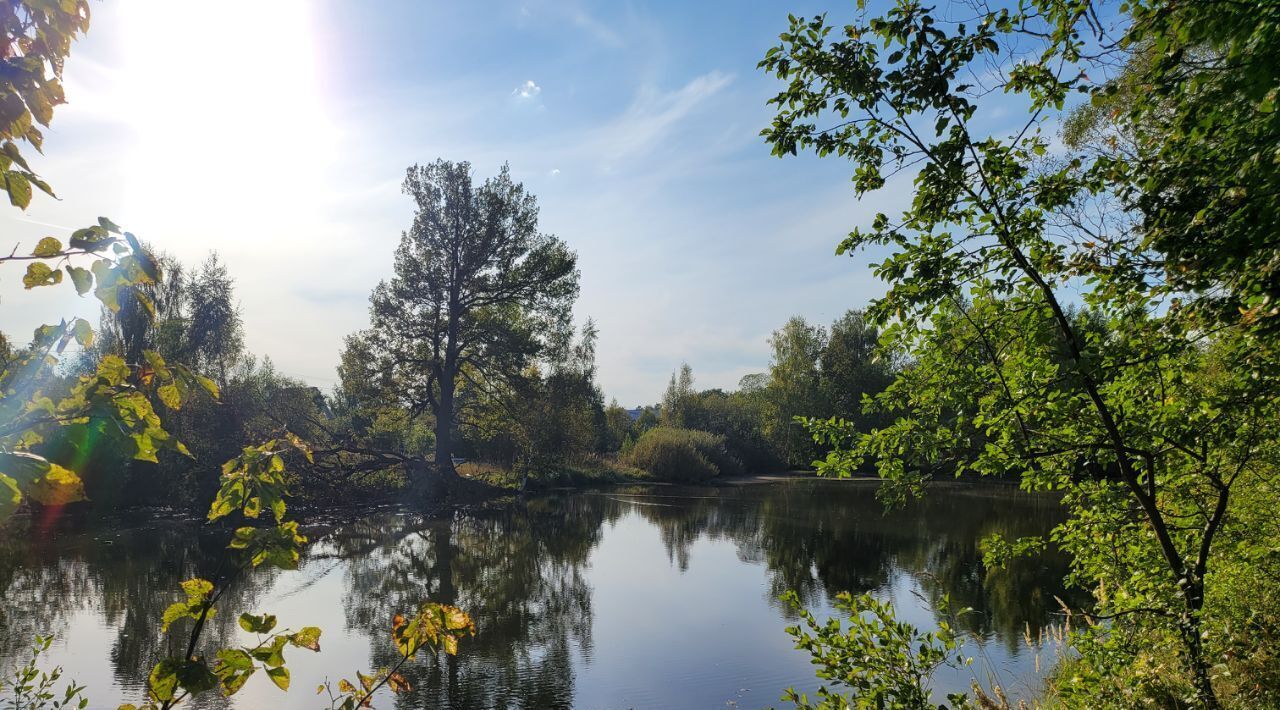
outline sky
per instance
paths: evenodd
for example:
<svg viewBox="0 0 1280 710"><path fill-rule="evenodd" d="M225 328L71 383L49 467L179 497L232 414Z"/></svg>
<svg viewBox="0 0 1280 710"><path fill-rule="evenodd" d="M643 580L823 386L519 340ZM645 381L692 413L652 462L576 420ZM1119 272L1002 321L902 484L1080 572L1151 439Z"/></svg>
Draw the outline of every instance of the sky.
<svg viewBox="0 0 1280 710"><path fill-rule="evenodd" d="M735 388L741 376L768 368L770 334L794 314L825 325L884 290L871 272L872 255L834 256L836 243L879 211L899 211L910 199L910 180L897 179L872 199L859 202L849 180L853 167L840 159L774 158L759 134L773 116L765 102L780 86L755 65L787 25L787 15L830 11L833 20L853 19L854 3L744 0L654 2L543 0L466 2L307 0L113 0L93 4L93 25L66 65L67 105L59 108L34 167L58 192L59 201L38 194L28 211L0 210L6 240L28 251L42 235L62 236L105 215L159 249L193 265L216 249L234 277L249 348L287 374L329 391L334 385L342 338L367 326L369 291L391 273L393 249L412 218L412 203L399 190L406 166L442 158L472 162L477 180L494 174L503 163L540 200L540 228L561 238L578 253L582 287L575 317L596 319L600 381L606 397L627 406L657 402L673 370L688 361L700 388ZM0 275L0 330L22 342L36 325L71 315L97 316L97 303L64 287L23 292L13 269Z"/></svg>

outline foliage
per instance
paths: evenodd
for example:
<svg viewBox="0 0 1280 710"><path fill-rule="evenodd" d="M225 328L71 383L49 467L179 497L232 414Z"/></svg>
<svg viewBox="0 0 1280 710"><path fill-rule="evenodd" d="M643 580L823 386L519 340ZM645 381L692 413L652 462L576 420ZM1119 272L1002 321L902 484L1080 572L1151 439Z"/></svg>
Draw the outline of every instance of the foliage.
<svg viewBox="0 0 1280 710"><path fill-rule="evenodd" d="M641 435L627 455L628 463L647 472L656 479L674 481L700 481L723 475L734 475L741 472L741 463L727 451L723 437L700 431L661 426L650 430Z"/></svg>
<svg viewBox="0 0 1280 710"><path fill-rule="evenodd" d="M35 174L16 142L25 142L41 152L44 133L35 125L49 127L56 106L66 102L61 81L63 67L73 41L87 31L91 19L88 0L68 0L64 2L44 2L36 0L16 0L0 4L0 31L4 38L0 53L0 136L0 185L8 194L10 203L25 210L32 198L33 186L52 197L53 189Z"/></svg>
<svg viewBox="0 0 1280 710"><path fill-rule="evenodd" d="M897 620L892 603L878 600L871 594L853 595L841 592L834 601L836 609L848 616L847 625L835 616L821 624L808 610L799 610L803 625L788 627L787 632L796 642L796 648L808 652L820 678L831 682L835 688L821 687L817 692L818 704L811 703L806 695L789 688L782 698L805 710L841 710L848 708L915 710L946 707L933 702L929 678L940 667L966 668L973 660L959 653L964 641L947 620L940 620L936 631L922 632L906 622ZM950 694L947 698L954 708L970 707L965 694ZM798 596L788 592L783 601L799 606Z"/></svg>
<svg viewBox="0 0 1280 710"><path fill-rule="evenodd" d="M59 692L56 687L62 676L61 666L45 671L39 670L39 655L49 650L53 637L35 636L29 660L21 666L15 667L9 676L0 678L0 705L7 710L32 710L43 709L58 710L83 709L88 706L88 699L83 695L85 687L70 681Z"/></svg>
<svg viewBox="0 0 1280 710"><path fill-rule="evenodd" d="M593 321L588 318L575 342L571 327L566 324L553 330L550 346L542 358L542 367L534 366L481 394L480 415L467 430L467 437L484 458L510 465L525 473L544 473L594 455L601 451L608 436L602 394L596 382L595 346L598 335Z"/></svg>
<svg viewBox="0 0 1280 710"><path fill-rule="evenodd" d="M440 161L408 169L402 190L415 200L416 212L412 226L403 235L396 253L395 276L376 287L371 298L371 328L357 338L373 356L370 364L392 383L396 401L414 415L429 412L435 417L434 461L438 470L451 474L455 429L460 407L456 399L463 381L478 391L487 391L518 375L544 346L549 326L565 321L579 289L575 255L557 238L538 232L536 199L511 179L507 168L478 187L473 186L470 164Z"/></svg>
<svg viewBox="0 0 1280 710"><path fill-rule="evenodd" d="M283 428L317 440L324 425L333 425L331 409L318 390L277 371L269 359L259 360L243 350L241 317L235 303L234 282L215 253L194 270L163 254L156 257L165 278L137 288L154 305L150 312L132 292L121 296L119 311L103 310L93 344L80 359L77 370L93 370L109 355L131 362L141 361L143 351L154 350L167 360L181 362L210 375L219 392L218 398L199 398L166 415L165 428L178 436L192 453L191 458L162 454L150 465L128 461L126 453L99 446L84 479L87 492L100 510L130 505L159 505L198 508L206 505L218 487L219 463L238 454L244 446L264 441ZM298 492L309 494L330 493L330 481L323 479ZM154 408L163 408L155 393L149 395ZM64 449L69 443L51 442Z"/></svg>
<svg viewBox="0 0 1280 710"><path fill-rule="evenodd" d="M186 599L169 605L162 617L164 631L180 620L190 620L184 655L167 657L156 664L148 678L146 702L142 706L122 705L121 710L149 710L170 708L190 698L218 688L225 697L236 693L259 668L282 690L288 690L289 674L282 652L287 645L319 651L320 629L313 627L274 633L275 616L242 614L238 622L246 632L260 634L256 646L222 648L211 654L217 659L211 666L208 657L196 653L206 622L218 611L216 606L230 579L208 580L194 577L181 584ZM310 448L294 435L288 433L283 439L245 448L241 455L223 465L222 485L209 510L208 519L212 522L236 513L247 522L268 511L275 525L271 527L238 526L228 547L242 570L266 564L283 569L295 569L305 538L298 534L296 522L286 521L284 458L287 447L310 457Z"/></svg>
<svg viewBox="0 0 1280 710"><path fill-rule="evenodd" d="M693 379L692 370L688 363L682 363L677 372L673 372L668 386L663 395L660 411L660 421L663 426L678 428L689 427L688 409L695 394L693 387Z"/></svg>
<svg viewBox="0 0 1280 710"><path fill-rule="evenodd" d="M39 240L29 256L12 253L0 262L27 261L24 288L60 284L65 273L81 297L91 290L104 306L104 319L116 344L98 355L93 369L60 392L53 371L70 342L92 347L95 332L83 318L37 329L32 346L14 356L5 349L0 389L0 522L11 515L25 496L47 506L84 500L83 483L75 469L35 451L44 444L93 440L84 431L120 433L129 444L132 458L157 464L161 449L191 456L186 447L165 428L152 402L177 412L199 392L218 398L218 383L144 345L177 343L170 355L191 356L226 380L229 367L240 354L240 322L230 298L231 281L215 257L190 283L188 313L182 314L182 275L165 284L159 263L134 236L102 217L98 224L72 232L67 245L52 235ZM52 195L52 189L33 174L13 140L25 140L40 150L42 135L31 119L48 126L54 105L62 103L61 71L72 40L88 28L88 5L82 0L47 2L21 1L0 5L0 24L4 31L0 96L0 177L13 205L27 207L33 184ZM274 616L243 613L238 621L245 632L260 634L256 645L218 649L214 664L197 652L201 635L226 587L227 580L196 578L181 583L185 599L171 604L161 616L161 631L189 625L184 653L157 662L149 677L144 708L167 708L217 687L225 697L236 693L259 668L282 690L288 690L290 677L281 651L289 645L319 652L319 628L276 631ZM305 539L294 522L285 520L287 487L284 456L294 450L311 462L312 449L288 430L281 438L246 448L222 467L221 486L208 512L211 523L236 513L246 522L255 522L268 510L272 525L236 527L228 549L244 569L266 564L285 569L296 568ZM456 608L429 604L408 624L397 618L392 632L406 661L424 646L456 653L459 634L475 632L470 617ZM0 690L11 690L13 707L86 707L82 686L70 683L59 700L53 691L62 670L43 673L36 668L38 655L49 647L50 638L37 638L31 661L0 683ZM183 325L165 330L166 322L157 323L157 301ZM93 458L93 450L77 450L73 458L82 466ZM366 705L367 696L351 696L343 707Z"/></svg>
<svg viewBox="0 0 1280 710"><path fill-rule="evenodd" d="M816 454L811 441L802 427L796 425L796 416L821 416L829 409L823 399L819 364L827 343L827 332L820 326L813 326L797 315L772 334L769 342L773 349L764 399L767 404L764 432L786 465L805 465L814 459Z"/></svg>
<svg viewBox="0 0 1280 710"><path fill-rule="evenodd" d="M724 444L729 453L741 463L743 469L752 472L769 471L780 467L781 457L765 435L767 403L760 397L742 391L729 393L715 389L699 392L690 397L686 407L686 419L688 428L704 431L724 438Z"/></svg>
<svg viewBox="0 0 1280 710"><path fill-rule="evenodd" d="M330 683L326 682L317 688L317 694L327 693L330 700L330 707L345 710L371 706L371 700L381 687L386 686L396 693L406 693L412 690L412 684L399 670L424 649L434 654L442 650L449 655L456 655L460 637L475 635L475 625L470 616L456 607L434 603L426 603L410 618L397 614L392 621L391 634L400 659L392 666L367 674L356 672L358 685L346 679L339 680L336 694Z"/></svg>
<svg viewBox="0 0 1280 710"><path fill-rule="evenodd" d="M1276 131L1277 16L1247 3L1130 2L1122 6L1115 35L1091 3L1027 2L1012 8L978 8L974 20L952 24L914 0L901 0L883 15L835 27L824 18L796 18L760 64L786 84L772 102L778 113L765 135L779 156L808 149L853 160L855 188L863 195L882 189L898 171L913 170L913 201L901 216L879 215L840 244L839 253L880 245L891 251L875 271L890 287L869 311L889 341L913 360L877 402L896 419L866 436L833 419L816 426L815 434L834 449L825 471L847 473L868 458L897 493L918 493L943 458L958 471L1020 475L1027 488L1063 490L1073 516L1054 536L1074 556L1076 582L1094 588L1102 619L1124 617L1119 631L1098 623L1076 639L1082 662L1103 679L1122 673L1149 652L1173 660L1190 690L1176 701L1216 708L1229 666L1214 663L1231 644L1229 610L1213 586L1250 551L1273 544L1261 531L1243 532L1236 525L1274 468L1274 436L1259 425L1276 417L1279 390L1270 321L1275 245L1269 240L1276 162L1258 150ZM1027 116L1015 129L985 135L979 98L1001 90L1022 102ZM1067 117L1072 96L1084 96L1106 119L1079 117L1059 153L1041 130L1047 121ZM1083 301L1085 316L1072 313L1071 301Z"/></svg>
<svg viewBox="0 0 1280 710"><path fill-rule="evenodd" d="M604 428L602 432L601 450L606 453L619 451L631 435L634 424L628 411L617 403L614 398L604 410Z"/></svg>
<svg viewBox="0 0 1280 710"><path fill-rule="evenodd" d="M863 311L850 310L831 325L826 343L819 357L821 399L832 414L845 417L860 431L868 431L883 423L883 417L864 410L865 402L887 388L891 383L898 368L895 356L880 347L880 333ZM806 416L814 416L821 413L811 412Z"/></svg>
<svg viewBox="0 0 1280 710"><path fill-rule="evenodd" d="M84 499L83 486L77 470L88 462L85 454L52 461L37 450L44 444L92 428L121 439L130 458L153 462L162 448L187 455L186 447L162 427L152 403L153 396L169 410L178 410L199 390L217 396L216 385L183 365L167 363L160 354L146 349L134 363L115 356L102 359L94 372L80 376L62 392L45 387L57 384L52 376L60 361L59 356L73 341L85 348L93 343L94 331L82 318L37 328L30 347L4 364L0 377L0 465L0 519L9 516L25 495L42 504L59 505ZM142 249L136 238L102 217L99 224L73 233L68 248L53 236L42 239L30 257L0 257L0 262L22 260L30 261L24 281L29 288L61 283L63 272L49 265L62 265L81 296L91 291L108 309L119 310L121 298L161 278L155 261ZM90 256L88 269L72 263L73 258Z"/></svg>

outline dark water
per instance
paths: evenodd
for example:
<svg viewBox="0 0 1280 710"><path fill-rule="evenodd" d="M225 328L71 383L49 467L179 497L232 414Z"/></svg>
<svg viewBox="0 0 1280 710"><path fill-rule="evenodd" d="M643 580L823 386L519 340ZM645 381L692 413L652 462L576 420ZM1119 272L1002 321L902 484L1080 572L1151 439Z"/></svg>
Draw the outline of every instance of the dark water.
<svg viewBox="0 0 1280 710"><path fill-rule="evenodd" d="M1065 561L1051 554L999 571L984 570L977 542L993 532L1015 537L1046 532L1062 515L1054 502L996 485L936 487L924 501L885 515L868 482L797 481L716 488L624 488L538 497L519 504L437 520L389 510L352 522L309 524L312 544L297 572L256 571L241 579L225 597L225 609L275 612L282 626L318 625L324 630L320 655L294 648L288 655L294 690L284 695L258 673L236 699L235 708L316 707L315 686L395 661L387 633L388 619L426 599L454 603L472 612L480 629L456 658L420 660L406 671L415 689L408 697L381 699L377 707L672 708L762 707L776 704L787 685L812 691L817 685L806 655L794 650L784 628L796 618L777 598L792 589L822 617L837 591L871 591L894 600L901 616L923 627L933 627L932 602L946 593L954 608L973 607L961 622L973 636L966 649L980 660L968 672L940 674L933 687L944 692L995 679L1016 695L1035 691L1038 659L1047 669L1056 651L1027 643L1055 622ZM226 537L192 522L150 519L93 526L33 521L29 530L9 531L0 544L0 665L6 668L34 633L56 633L52 659L88 688L93 708L141 699L142 681L171 642L159 636L159 615L180 596L176 583L191 576L215 574ZM234 642L239 632L230 613L213 622L210 644Z"/></svg>

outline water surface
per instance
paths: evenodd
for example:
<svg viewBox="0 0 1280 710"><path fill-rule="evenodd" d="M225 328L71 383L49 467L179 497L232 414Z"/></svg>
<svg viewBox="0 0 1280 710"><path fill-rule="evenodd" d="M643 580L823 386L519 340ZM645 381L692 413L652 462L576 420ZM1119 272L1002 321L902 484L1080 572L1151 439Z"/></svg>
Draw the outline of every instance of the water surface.
<svg viewBox="0 0 1280 710"><path fill-rule="evenodd" d="M902 617L932 629L936 600L949 594L953 608L972 607L960 623L973 636L966 650L980 659L971 671L938 674L934 688L943 693L995 678L1016 696L1035 691L1038 666L1052 663L1052 652L1027 646L1055 617L1066 562L1054 553L1018 562L1008 570L986 570L978 542L995 531L1013 537L1044 533L1062 517L1056 502L999 485L937 485L925 500L886 514L874 497L873 483L806 480L718 487L636 487L548 495L435 520L402 510L377 511L355 521L310 521L306 531L312 542L298 571L255 570L239 578L224 599L223 608L275 613L283 626L319 625L324 631L320 655L294 648L287 654L294 690L284 695L258 673L234 700L234 708L314 708L316 684L396 661L387 632L390 617L427 599L456 604L473 613L480 631L455 658L421 659L405 670L415 689L409 696L380 698L377 707L696 708L778 706L783 688L816 689L813 668L783 630L797 618L778 596L792 589L821 617L829 614L834 593L871 591L895 602ZM227 533L194 522L153 517L88 524L38 520L0 540L0 668L7 668L35 632L57 634L50 658L88 688L93 708L140 700L148 670L179 641L160 636L158 620L165 607L179 598L179 580L218 574ZM209 650L244 637L228 613L211 623ZM226 706L220 698L207 698L200 707Z"/></svg>

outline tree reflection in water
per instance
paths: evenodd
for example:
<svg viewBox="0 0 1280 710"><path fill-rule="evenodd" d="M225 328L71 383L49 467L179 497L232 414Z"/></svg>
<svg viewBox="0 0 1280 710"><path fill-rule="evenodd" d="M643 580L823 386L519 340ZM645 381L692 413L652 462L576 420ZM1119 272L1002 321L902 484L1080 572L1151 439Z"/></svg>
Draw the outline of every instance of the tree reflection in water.
<svg viewBox="0 0 1280 710"><path fill-rule="evenodd" d="M1028 629L1033 634L1055 619L1055 596L1082 604L1082 597L1061 588L1067 560L1055 552L1018 560L1007 570L986 570L978 543L993 532L1011 538L1044 533L1063 515L1052 499L1025 495L1005 486L944 485L905 509L885 513L868 483L800 480L774 484L708 488L642 487L544 496L435 519L384 510L355 522L311 523L307 565L330 558L343 569L345 619L314 619L327 630L344 625L367 645L368 666L390 665L395 660L388 636L389 618L428 599L471 611L479 630L456 657L425 659L405 668L414 691L398 700L402 707L565 707L573 703L578 675L589 670L593 647L592 553L619 520L639 518L657 531L671 564L683 572L696 563L690 552L700 539L732 544L742 563L764 568L765 591L779 616L752 622L776 625L778 635L792 611L776 600L784 590L795 590L807 606L819 606L837 592L880 590L905 576L932 601L949 594L954 607L971 607L977 612L960 618L971 633L1014 652ZM88 608L115 634L111 649L80 649L80 656L55 659L74 677L77 664L98 663L109 654L113 675L123 688L137 688L157 658L169 650L157 622L182 579L218 569L226 535L189 522L97 522L7 533L0 544L0 664L14 657L35 633L73 634L71 616ZM276 574L257 570L236 582L225 609L255 609ZM210 649L233 635L234 614L215 617ZM308 703L301 686L281 706ZM305 588L288 602L306 607L308 592ZM758 592L726 587L724 597Z"/></svg>

